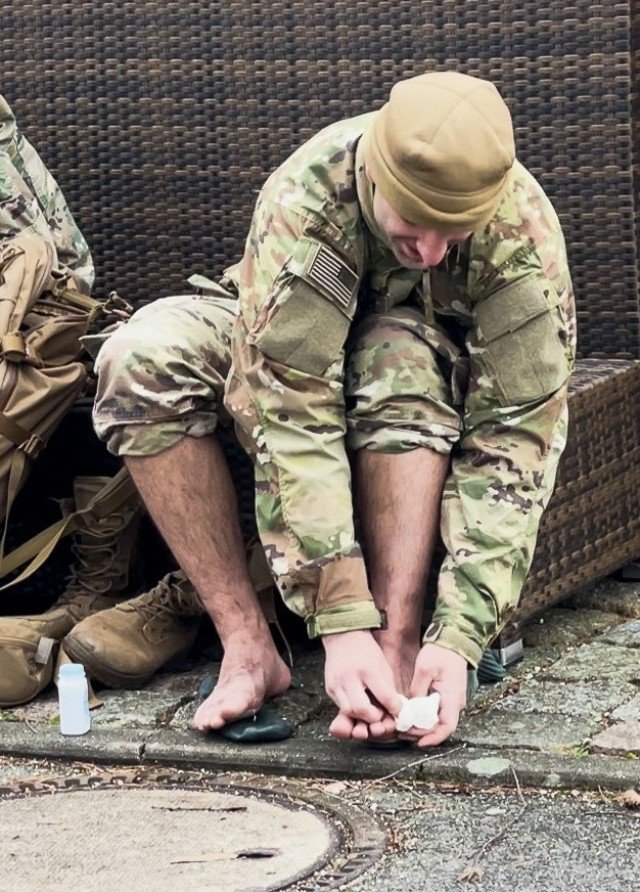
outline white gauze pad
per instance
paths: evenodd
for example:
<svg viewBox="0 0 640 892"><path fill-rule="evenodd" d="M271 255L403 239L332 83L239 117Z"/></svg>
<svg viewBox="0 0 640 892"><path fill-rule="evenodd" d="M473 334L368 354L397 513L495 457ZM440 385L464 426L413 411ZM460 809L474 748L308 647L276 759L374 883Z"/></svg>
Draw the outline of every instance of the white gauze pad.
<svg viewBox="0 0 640 892"><path fill-rule="evenodd" d="M396 730L403 732L408 731L412 726L422 730L429 730L437 724L440 704L440 695L437 691L427 696L411 698L412 699L403 698L403 703L399 714L395 720Z"/></svg>

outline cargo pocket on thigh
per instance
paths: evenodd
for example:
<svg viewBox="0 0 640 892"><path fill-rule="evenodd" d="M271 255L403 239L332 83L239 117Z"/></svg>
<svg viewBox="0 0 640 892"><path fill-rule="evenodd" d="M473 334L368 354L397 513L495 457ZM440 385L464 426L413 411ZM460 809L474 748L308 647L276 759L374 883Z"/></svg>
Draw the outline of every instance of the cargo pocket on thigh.
<svg viewBox="0 0 640 892"><path fill-rule="evenodd" d="M553 393L563 385L571 372L565 344L566 335L559 308L559 296L547 281L544 289L539 281L525 280L506 287L477 304L474 310L478 340L477 360L484 369L496 391L500 404L504 406L516 405L538 400Z"/></svg>

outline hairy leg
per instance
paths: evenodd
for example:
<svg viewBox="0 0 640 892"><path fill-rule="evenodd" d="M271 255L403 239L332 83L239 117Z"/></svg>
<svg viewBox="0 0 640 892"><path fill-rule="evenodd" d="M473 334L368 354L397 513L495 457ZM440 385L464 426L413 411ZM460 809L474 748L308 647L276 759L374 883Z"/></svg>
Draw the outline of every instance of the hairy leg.
<svg viewBox="0 0 640 892"><path fill-rule="evenodd" d="M445 480L449 469L449 457L425 448L419 448L409 452L392 454L363 449L357 453L355 470L357 501L370 584L377 606L387 613L387 629L373 632L393 672L399 692L408 695L420 646L420 635L427 578L439 527L440 504ZM335 736L365 738L365 729L341 712L332 723L331 731ZM368 732L371 737L385 737L393 733L393 723L389 720L369 727Z"/></svg>
<svg viewBox="0 0 640 892"><path fill-rule="evenodd" d="M153 456L127 457L126 464L151 516L179 564L195 587L220 637L225 652L216 689L196 712L195 723L200 730L217 729L226 723L255 712L265 700L284 691L290 685L290 673L277 651L248 575L234 489L221 447L213 436L198 438L186 436L175 445Z"/></svg>
<svg viewBox="0 0 640 892"><path fill-rule="evenodd" d="M357 497L370 583L377 606L387 613L387 628L376 632L375 636L392 666L399 688L406 696L413 676L415 658L420 647L420 635L427 579L439 528L440 506L444 484L449 468L449 457L425 448L419 448L409 452L392 454L361 450L357 456Z"/></svg>

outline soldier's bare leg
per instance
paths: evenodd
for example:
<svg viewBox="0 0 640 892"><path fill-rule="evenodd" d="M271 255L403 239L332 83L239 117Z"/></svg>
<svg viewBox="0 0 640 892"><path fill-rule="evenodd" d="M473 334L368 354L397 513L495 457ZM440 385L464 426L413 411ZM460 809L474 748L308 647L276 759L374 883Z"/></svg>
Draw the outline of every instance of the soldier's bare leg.
<svg viewBox="0 0 640 892"><path fill-rule="evenodd" d="M377 606L387 612L387 629L373 632L392 669L399 691L408 696L417 656L420 649L421 627L427 577L439 528L440 505L444 484L449 468L449 456L439 454L427 448L418 448L410 452L391 454L364 449L359 450L356 457L356 490L370 584ZM337 737L383 737L394 731L392 720L369 727L368 732L344 713L339 713L329 729Z"/></svg>
<svg viewBox="0 0 640 892"><path fill-rule="evenodd" d="M224 650L224 655L216 688L196 712L195 723L200 730L216 729L231 721L255 712L265 700L286 690L290 683L290 672L277 652L248 575L233 486L223 453L215 438L211 436L197 438L186 436L173 446L157 454L143 457L126 456L126 464L154 521L178 562L195 587L219 634Z"/></svg>

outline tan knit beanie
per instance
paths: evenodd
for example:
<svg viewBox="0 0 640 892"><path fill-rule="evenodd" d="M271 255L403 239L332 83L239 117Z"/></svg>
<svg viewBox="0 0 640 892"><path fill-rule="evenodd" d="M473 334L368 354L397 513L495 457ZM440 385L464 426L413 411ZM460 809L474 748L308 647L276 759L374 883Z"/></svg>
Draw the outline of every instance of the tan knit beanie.
<svg viewBox="0 0 640 892"><path fill-rule="evenodd" d="M399 82L392 88L389 100L374 116L371 124L363 136L364 161L376 185L395 211L409 222L447 232L463 232L477 230L492 217L516 155L510 114L496 87L487 81L456 72L432 72Z"/></svg>

